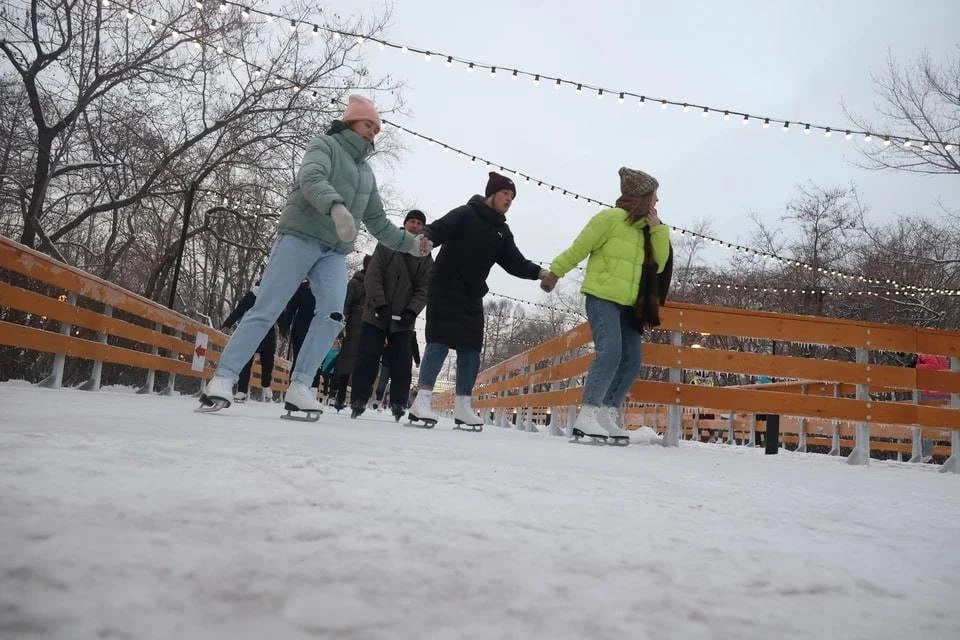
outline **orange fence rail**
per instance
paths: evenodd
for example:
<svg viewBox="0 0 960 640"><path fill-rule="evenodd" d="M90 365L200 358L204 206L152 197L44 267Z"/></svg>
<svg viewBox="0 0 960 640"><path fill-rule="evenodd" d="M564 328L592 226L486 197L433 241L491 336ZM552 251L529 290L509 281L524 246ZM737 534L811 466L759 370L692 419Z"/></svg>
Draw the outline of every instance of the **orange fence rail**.
<svg viewBox="0 0 960 640"><path fill-rule="evenodd" d="M695 416L722 413L755 423L758 416L773 414L789 417L784 439L804 450L828 438L833 454L850 447L850 463L868 464L871 451L900 451L906 446L917 455L922 440L950 441L950 449L937 445L940 453L952 452L942 469L960 472L960 332L669 302L661 312L662 330L668 333L669 344L644 343L644 365L667 372L668 382L642 378L633 384L625 406L625 425L638 427L636 407L665 407L664 444L676 445ZM473 401L492 423L539 429L549 421L549 430L560 435L571 424L582 395L582 384L593 357L589 325L583 324L480 373ZM838 355L853 350L854 362L824 355L804 357L760 353L717 345L743 343L744 339L834 347ZM948 355L951 365L950 371L930 371L877 363L884 351ZM695 371L775 377L788 382L767 385L707 386L689 383ZM762 423L751 429L730 427L726 442L751 442L764 431ZM443 410L452 408L453 394L449 392L437 396ZM942 396L939 403L921 401L928 392ZM813 420L827 432L812 431ZM912 442L896 442L907 432Z"/></svg>
<svg viewBox="0 0 960 640"><path fill-rule="evenodd" d="M118 286L58 261L4 237L0 237L0 268L22 278L5 277L0 283L0 307L20 312L21 322L0 321L0 344L28 350L55 354L52 374L40 384L52 387L60 387L66 357L93 361L92 376L80 387L94 391L99 388L102 363L108 363L146 370L143 392L153 392L156 372L168 373L168 381L163 393L172 393L177 376L209 380L228 338L226 334ZM275 360L272 389L282 391L289 382L290 362L278 356ZM253 365L250 386L259 389L259 360ZM196 353L197 335L208 337L205 353Z"/></svg>

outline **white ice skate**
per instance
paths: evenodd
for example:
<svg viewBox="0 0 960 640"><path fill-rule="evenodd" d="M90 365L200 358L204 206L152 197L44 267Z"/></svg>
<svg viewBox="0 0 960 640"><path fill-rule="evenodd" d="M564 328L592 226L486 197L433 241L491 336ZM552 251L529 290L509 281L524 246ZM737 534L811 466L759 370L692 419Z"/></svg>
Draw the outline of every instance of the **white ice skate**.
<svg viewBox="0 0 960 640"><path fill-rule="evenodd" d="M474 411L471 405L471 396L456 396L454 413L455 429L474 432L481 432L483 428L483 421Z"/></svg>
<svg viewBox="0 0 960 640"><path fill-rule="evenodd" d="M439 419L439 415L433 411L431 406L432 400L432 390L425 390L421 389L418 392L413 404L409 409L407 426L412 426L424 428L433 428Z"/></svg>
<svg viewBox="0 0 960 640"><path fill-rule="evenodd" d="M286 393L284 408L288 412L280 417L284 419L313 422L317 421L322 413L322 406L316 397L314 390L299 382L293 381L289 386ZM294 412L304 412L305 416L294 415Z"/></svg>
<svg viewBox="0 0 960 640"><path fill-rule="evenodd" d="M618 420L620 412L617 407L609 406L601 406L598 410L596 415L598 423L609 433L608 444L612 444L620 446L627 446L630 442L629 433L618 425Z"/></svg>
<svg viewBox="0 0 960 640"><path fill-rule="evenodd" d="M242 403L246 401L248 397L248 393L238 392L233 396L234 401L238 403Z"/></svg>
<svg viewBox="0 0 960 640"><path fill-rule="evenodd" d="M598 421L597 414L601 409L593 405L583 405L581 408L572 428L572 438L569 442L583 444L606 444L610 434Z"/></svg>
<svg viewBox="0 0 960 640"><path fill-rule="evenodd" d="M201 406L194 410L201 413L214 412L230 406L233 395L233 383L230 379L220 376L214 376L206 385L205 391L201 394L199 398Z"/></svg>

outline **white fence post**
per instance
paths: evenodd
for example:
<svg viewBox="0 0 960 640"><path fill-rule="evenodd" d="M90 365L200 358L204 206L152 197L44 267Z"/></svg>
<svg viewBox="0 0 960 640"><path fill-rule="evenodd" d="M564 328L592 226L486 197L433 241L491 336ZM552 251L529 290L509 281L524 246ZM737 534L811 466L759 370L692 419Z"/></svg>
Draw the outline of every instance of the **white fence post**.
<svg viewBox="0 0 960 640"><path fill-rule="evenodd" d="M83 383L79 388L83 390L96 391L100 390L102 370L102 361L98 360L94 361L90 379ZM103 344L108 344L108 335L106 331L101 331L98 335L99 342ZM104 305L103 315L106 317L112 317L113 313L113 308L109 305Z"/></svg>
<svg viewBox="0 0 960 640"><path fill-rule="evenodd" d="M960 473L960 431L955 429L951 431L951 454L938 471L942 472L947 472ZM960 394L956 393L951 393L950 407L953 409L960 409ZM960 372L960 357L955 356L950 358L951 372Z"/></svg>
<svg viewBox="0 0 960 640"><path fill-rule="evenodd" d="M756 435L756 430L757 418L756 413L751 413L748 418L749 432L748 440L746 444L747 447L755 447Z"/></svg>
<svg viewBox="0 0 960 640"><path fill-rule="evenodd" d="M680 349L682 346L682 333L679 331L671 331L671 344L677 348L677 366L669 368L669 382L674 385L677 392L674 403L670 404L668 408L668 420L667 429L662 442L663 446L668 446L672 447L679 446L680 435L682 423L681 408L679 401L679 385L682 384L682 370L679 365L680 363Z"/></svg>
<svg viewBox="0 0 960 640"><path fill-rule="evenodd" d="M137 393L142 394L153 394L155 383L155 370L151 368L147 372L146 380L144 386L139 389ZM160 322L154 324L154 330L158 332L162 332L163 326ZM151 349L151 355L159 355L159 347L155 345ZM203 381L201 381L201 389L203 386Z"/></svg>
<svg viewBox="0 0 960 640"><path fill-rule="evenodd" d="M854 447L847 459L848 464L857 465L869 465L870 455L870 432L869 423L865 421L856 423ZM871 404L868 384L856 384L856 400L866 400L867 413L865 418L869 420L871 416ZM869 352L866 348L858 347L856 351L856 363L869 365ZM867 370L869 375L870 368L868 365ZM867 375L868 383L871 377ZM868 336L871 331L867 329ZM870 341L866 342L869 346Z"/></svg>
<svg viewBox="0 0 960 640"><path fill-rule="evenodd" d="M840 452L840 420L832 420L832 437L831 448L827 455L839 456ZM833 397L839 397L839 384L834 384L833 391Z"/></svg>
<svg viewBox="0 0 960 640"><path fill-rule="evenodd" d="M165 390L161 392L161 395L169 396L174 394L175 390L176 373L170 371L167 386ZM178 330L172 335L176 338L180 338L182 335L181 331Z"/></svg>
<svg viewBox="0 0 960 640"><path fill-rule="evenodd" d="M58 353L54 356L53 369L50 375L38 383L38 386L49 388L60 388L62 385L62 381L66 355ZM72 325L61 322L59 333L69 337L72 331ZM73 306L76 306L77 297L75 293L71 292L67 294L66 303Z"/></svg>

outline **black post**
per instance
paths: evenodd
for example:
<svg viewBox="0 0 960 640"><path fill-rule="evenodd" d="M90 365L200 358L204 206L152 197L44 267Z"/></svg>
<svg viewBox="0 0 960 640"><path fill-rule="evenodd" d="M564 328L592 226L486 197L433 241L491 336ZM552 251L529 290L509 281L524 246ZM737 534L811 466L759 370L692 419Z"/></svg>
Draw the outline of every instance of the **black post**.
<svg viewBox="0 0 960 640"><path fill-rule="evenodd" d="M780 416L777 414L767 414L766 418L765 445L765 454L770 455L774 455L778 453L780 432Z"/></svg>
<svg viewBox="0 0 960 640"><path fill-rule="evenodd" d="M172 281L170 286L170 290L167 308L173 310L181 267L183 254L188 231L194 198L198 185L196 181L191 181L185 197L183 223L180 236Z"/></svg>

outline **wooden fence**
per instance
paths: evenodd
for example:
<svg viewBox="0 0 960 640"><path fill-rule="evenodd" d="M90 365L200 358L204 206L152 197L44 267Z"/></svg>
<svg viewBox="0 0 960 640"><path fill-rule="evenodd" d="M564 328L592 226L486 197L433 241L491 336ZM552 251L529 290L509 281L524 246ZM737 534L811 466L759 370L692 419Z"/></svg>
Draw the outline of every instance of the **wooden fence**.
<svg viewBox="0 0 960 640"><path fill-rule="evenodd" d="M163 393L173 393L177 375L207 380L211 377L229 336L164 306L0 236L0 268L12 274L0 279L0 307L16 311L19 322L0 320L0 344L27 350L55 354L51 375L40 384L52 387L61 386L66 358L77 358L93 362L91 377L80 387L89 390L99 390L103 362L144 370L142 392L154 392L156 372L169 373ZM282 392L289 382L290 362L276 357L272 388ZM194 369L198 334L208 336L201 370ZM259 388L259 365L256 361L251 376L251 387Z"/></svg>
<svg viewBox="0 0 960 640"><path fill-rule="evenodd" d="M682 434L700 438L707 420L724 420L725 442L753 444L765 433L763 417L769 414L782 416L783 442L804 450L809 446L829 446L832 454L850 448L849 463L868 464L870 453L910 451L912 461L926 458L920 453L925 440L936 442L934 454L950 455L941 469L960 473L960 332L677 303L670 303L662 310L660 331L667 331L668 344L645 342L643 352L644 365L664 371L667 382L641 378L632 387L624 408L625 425L636 429L648 416L662 415L661 427L666 445L677 445ZM526 429L546 429L561 435L573 422L582 393L582 384L593 357L589 326L583 324L480 373L473 406L481 409L489 423ZM834 347L835 356L799 357L717 347L721 342L740 343L747 339ZM948 355L951 365L950 371L930 371L878 363L885 351ZM701 371L772 377L788 382L767 385L707 386L689 383L693 372ZM450 392L438 396L442 408L449 411L454 401ZM930 392L944 396L938 403L921 400ZM840 359L844 351L853 355L853 361Z"/></svg>

